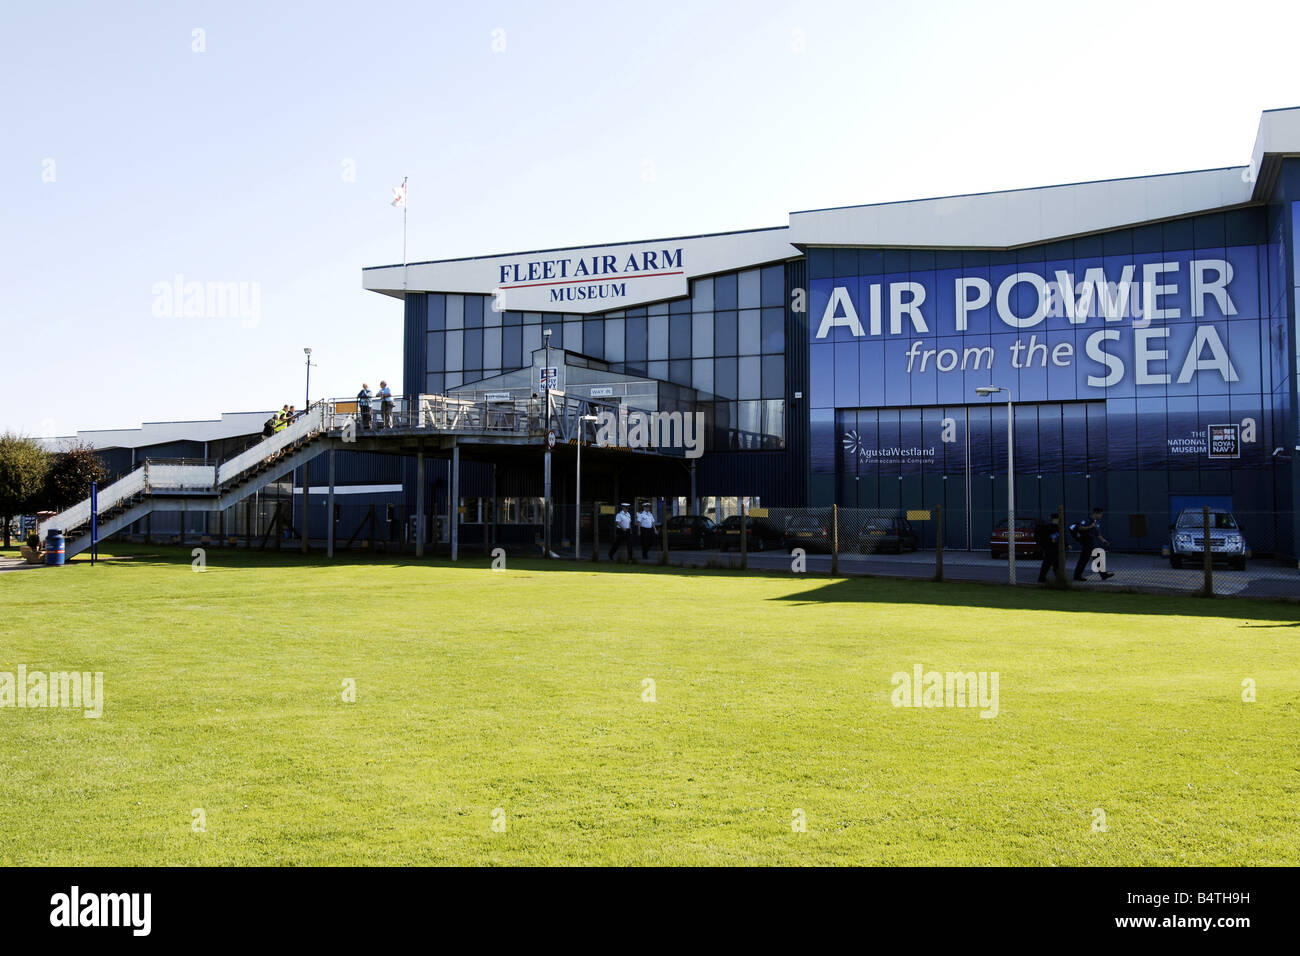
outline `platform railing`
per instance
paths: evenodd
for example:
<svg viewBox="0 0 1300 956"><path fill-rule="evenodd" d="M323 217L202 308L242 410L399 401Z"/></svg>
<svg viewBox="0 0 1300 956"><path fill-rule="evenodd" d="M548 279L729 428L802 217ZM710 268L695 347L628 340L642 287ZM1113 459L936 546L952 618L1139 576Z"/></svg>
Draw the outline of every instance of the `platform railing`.
<svg viewBox="0 0 1300 956"><path fill-rule="evenodd" d="M237 479L240 475L297 443L311 438L327 430L327 425L333 422L333 402L323 401L314 404L282 431L266 438L225 462L216 467L215 485L219 488Z"/></svg>

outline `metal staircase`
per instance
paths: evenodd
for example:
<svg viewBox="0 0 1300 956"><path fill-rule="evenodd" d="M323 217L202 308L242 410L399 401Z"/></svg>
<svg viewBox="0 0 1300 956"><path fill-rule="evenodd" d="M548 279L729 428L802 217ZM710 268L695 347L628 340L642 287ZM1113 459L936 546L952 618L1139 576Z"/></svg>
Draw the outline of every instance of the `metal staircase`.
<svg viewBox="0 0 1300 956"><path fill-rule="evenodd" d="M552 390L543 398L474 401L455 395L421 395L397 401L391 425L362 432L358 429L352 403L329 400L316 402L283 431L260 441L220 464L149 461L97 492L97 536L102 541L152 513L171 511L224 511L328 451L343 448L388 451L413 436L485 441L500 444L533 444L546 435L547 418L559 441L587 440L592 430L583 423L598 412L618 413L619 403L595 400ZM64 533L66 557L73 557L91 546L91 500L87 499L41 523L38 530L42 540L51 528Z"/></svg>
<svg viewBox="0 0 1300 956"><path fill-rule="evenodd" d="M325 436L334 422L333 403L323 402L313 406L284 430L261 441L220 465L147 462L98 492L97 535L101 541L154 512L185 510L223 511L325 452L330 445ZM65 534L67 558L86 550L91 545L91 502L87 499L39 524L39 533L42 540L51 528Z"/></svg>

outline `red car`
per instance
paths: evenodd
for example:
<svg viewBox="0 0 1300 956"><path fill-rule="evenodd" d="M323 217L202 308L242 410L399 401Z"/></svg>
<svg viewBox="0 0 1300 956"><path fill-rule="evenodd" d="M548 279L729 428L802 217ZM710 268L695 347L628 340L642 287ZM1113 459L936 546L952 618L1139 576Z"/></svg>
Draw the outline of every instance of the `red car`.
<svg viewBox="0 0 1300 956"><path fill-rule="evenodd" d="M1035 529L1038 519L1016 517L1015 544L1017 558L1035 559L1040 557L1035 537ZM994 559L1005 559L1008 555L1007 521L1005 518L996 524L990 536L990 557Z"/></svg>

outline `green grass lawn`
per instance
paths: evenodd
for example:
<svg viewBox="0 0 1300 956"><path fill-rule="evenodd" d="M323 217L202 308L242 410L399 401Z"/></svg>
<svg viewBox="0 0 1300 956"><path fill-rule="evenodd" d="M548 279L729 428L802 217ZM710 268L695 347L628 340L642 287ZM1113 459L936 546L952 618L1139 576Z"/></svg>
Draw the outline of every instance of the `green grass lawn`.
<svg viewBox="0 0 1300 956"><path fill-rule="evenodd" d="M106 707L99 721L70 710L0 708L0 864L1294 864L1300 861L1300 614L1294 605L1121 594L1084 594L900 581L784 577L517 561L495 573L477 556L459 563L339 560L209 551L207 571L194 573L187 549L118 549L130 559L0 574L0 671L103 671ZM892 674L927 669L999 672L999 712L892 707ZM1255 681L1257 702L1242 702L1244 679ZM344 679L355 680L356 702L343 701ZM204 810L206 833L192 830L194 809ZM808 832L793 832L794 811L803 810ZM655 681L655 703L643 701L644 679ZM491 827L499 807L506 831Z"/></svg>

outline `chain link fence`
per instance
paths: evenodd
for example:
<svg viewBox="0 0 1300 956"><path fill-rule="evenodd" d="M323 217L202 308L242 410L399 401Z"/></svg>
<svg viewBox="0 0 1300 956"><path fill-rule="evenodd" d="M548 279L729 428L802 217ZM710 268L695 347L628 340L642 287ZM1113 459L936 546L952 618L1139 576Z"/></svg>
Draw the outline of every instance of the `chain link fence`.
<svg viewBox="0 0 1300 956"><path fill-rule="evenodd" d="M1047 515L1018 515L1010 536L1006 512L950 512L941 509L771 508L745 508L743 536L739 514L717 523L703 516L665 514L664 503L652 502L656 526L644 535L632 510L632 527L621 536L615 525L616 506L600 502L582 508L578 547L574 550L573 505L557 507L551 550L559 558L741 569L768 572L888 577L1097 590L1131 590L1198 595L1300 598L1300 568L1288 552L1293 517L1290 513L1236 512L1210 507L1186 509L1170 517L1167 528L1149 528L1138 546L1131 545L1135 522L1126 523L1123 536L1111 530L1108 515L1057 510Z"/></svg>

